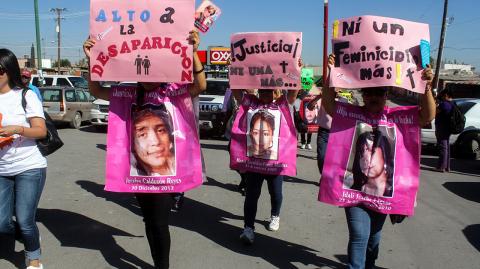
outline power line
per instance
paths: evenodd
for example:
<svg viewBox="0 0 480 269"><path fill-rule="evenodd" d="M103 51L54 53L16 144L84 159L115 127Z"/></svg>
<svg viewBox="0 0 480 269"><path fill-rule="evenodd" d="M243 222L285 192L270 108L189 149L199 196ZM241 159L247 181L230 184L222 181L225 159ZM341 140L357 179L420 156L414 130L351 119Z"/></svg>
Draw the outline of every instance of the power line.
<svg viewBox="0 0 480 269"><path fill-rule="evenodd" d="M0 19L13 20L28 21L33 20L35 19L34 15L33 15L29 13L10 13L0 12ZM91 13L88 11L78 11L80 12L76 12L64 15L63 17L67 19L73 19L87 16ZM45 13L44 14L40 14L39 16L41 20L48 20L55 19L56 15Z"/></svg>

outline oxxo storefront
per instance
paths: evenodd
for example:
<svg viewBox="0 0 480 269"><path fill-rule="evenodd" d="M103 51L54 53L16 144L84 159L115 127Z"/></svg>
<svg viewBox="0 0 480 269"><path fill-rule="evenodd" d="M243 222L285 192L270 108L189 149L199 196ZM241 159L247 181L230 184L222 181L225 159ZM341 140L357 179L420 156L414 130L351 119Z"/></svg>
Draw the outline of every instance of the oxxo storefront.
<svg viewBox="0 0 480 269"><path fill-rule="evenodd" d="M198 55L202 63L204 64L207 77L220 78L228 78L228 70L227 61L230 56L230 48L225 47L213 46L209 46L207 50L199 50Z"/></svg>

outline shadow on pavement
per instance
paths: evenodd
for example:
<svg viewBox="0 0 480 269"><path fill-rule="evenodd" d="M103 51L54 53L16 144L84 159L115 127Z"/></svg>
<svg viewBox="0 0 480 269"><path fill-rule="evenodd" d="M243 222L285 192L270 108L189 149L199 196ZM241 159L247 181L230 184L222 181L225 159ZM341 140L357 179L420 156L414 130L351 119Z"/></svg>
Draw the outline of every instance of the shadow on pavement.
<svg viewBox="0 0 480 269"><path fill-rule="evenodd" d="M466 175L480 175L480 160L455 159L451 158L451 170L449 173L459 174ZM425 157L421 157L421 164L429 168L422 167L421 169L425 170L429 170L433 171L437 164L437 158Z"/></svg>
<svg viewBox="0 0 480 269"><path fill-rule="evenodd" d="M139 267L144 268L153 269L153 266L145 262L134 255L126 251L116 243L114 236L121 236L136 237L133 235L90 218L77 213L56 209L38 209L37 216L38 221L42 223L59 241L63 247L70 247L97 250L102 254L108 264L115 268L135 269Z"/></svg>
<svg viewBox="0 0 480 269"><path fill-rule="evenodd" d="M317 160L317 157L315 156L311 156L303 154L300 153L300 150L298 150L297 153L297 157L300 157L313 160Z"/></svg>
<svg viewBox="0 0 480 269"><path fill-rule="evenodd" d="M223 145L209 144L201 143L201 149L208 149L219 150L228 151L228 149L227 145Z"/></svg>
<svg viewBox="0 0 480 269"><path fill-rule="evenodd" d="M222 188L229 191L238 192L238 185L229 183L223 183L216 180L210 177L207 177L207 181L203 183L203 185L210 186L214 186Z"/></svg>
<svg viewBox="0 0 480 269"><path fill-rule="evenodd" d="M104 144L96 144L96 148L106 151L107 150L107 146Z"/></svg>
<svg viewBox="0 0 480 269"><path fill-rule="evenodd" d="M480 203L480 182L445 182L443 185L444 187L453 193L467 200L475 202Z"/></svg>
<svg viewBox="0 0 480 269"><path fill-rule="evenodd" d="M480 224L474 224L467 226L464 230L463 228L463 232L465 236L471 245L474 246L480 253Z"/></svg>
<svg viewBox="0 0 480 269"><path fill-rule="evenodd" d="M107 133L107 128L98 128L93 125L88 125L86 126L82 126L79 130L84 132L95 133Z"/></svg>
<svg viewBox="0 0 480 269"><path fill-rule="evenodd" d="M261 258L278 268L298 268L291 263L301 263L305 265L313 265L319 267L326 266L330 268L345 268L344 264L321 257L317 256L316 250L276 238L256 233L255 244L249 247L242 244L238 238L243 229L227 223L230 219L240 220L244 218L203 203L185 197L183 209L179 213L171 214L170 225L178 227L195 232L231 251L245 255ZM110 193L103 191L103 186L93 182L83 181L76 181L80 186L98 197L102 197L108 200L116 203L129 209L134 209L133 213L140 215L142 214L135 205L134 207L129 199L124 199L118 195L111 195ZM265 225L265 221L257 221L258 224Z"/></svg>
<svg viewBox="0 0 480 269"><path fill-rule="evenodd" d="M289 176L285 176L284 178L284 182L294 183L303 184L309 184L317 186L319 186L319 182L311 181L309 181L302 179L294 177ZM320 177L320 175L318 180L319 181Z"/></svg>
<svg viewBox="0 0 480 269"><path fill-rule="evenodd" d="M15 252L15 240L13 235L0 235L0 260L5 260L9 262L17 268L21 269L26 267L25 266L25 256L24 251Z"/></svg>

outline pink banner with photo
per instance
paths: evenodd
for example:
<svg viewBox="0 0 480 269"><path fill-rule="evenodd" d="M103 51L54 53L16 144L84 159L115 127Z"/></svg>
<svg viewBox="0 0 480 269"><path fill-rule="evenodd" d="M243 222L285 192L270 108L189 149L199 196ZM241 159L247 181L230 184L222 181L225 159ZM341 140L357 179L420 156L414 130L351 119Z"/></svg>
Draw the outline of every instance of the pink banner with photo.
<svg viewBox="0 0 480 269"><path fill-rule="evenodd" d="M196 187L202 184L202 167L198 134L191 99L185 84L166 84L167 86L145 93L143 98L138 98L136 93L142 93L134 86L116 86L111 89L107 142L106 190L116 192L143 192L160 193L183 192Z"/></svg>
<svg viewBox="0 0 480 269"><path fill-rule="evenodd" d="M302 33L298 32L273 32L271 33L239 33L231 36L231 63L229 70L230 87L233 89L301 89L301 69L298 64L302 50Z"/></svg>
<svg viewBox="0 0 480 269"><path fill-rule="evenodd" d="M308 133L314 133L318 132L320 120L321 110L321 98L317 101L313 110L309 110L308 107L309 103L317 96L311 95L307 95L307 96L303 98L300 104L300 108L299 110L300 116L304 123L307 125Z"/></svg>
<svg viewBox="0 0 480 269"><path fill-rule="evenodd" d="M245 95L237 113L231 132L230 159L230 167L235 170L255 172L263 174L296 176L296 154L297 146L296 133L292 117L289 109L287 99L283 97L273 103L265 105L260 102L257 97L250 95Z"/></svg>
<svg viewBox="0 0 480 269"><path fill-rule="evenodd" d="M336 113L333 118L322 176L320 182L319 201L344 207L363 205L375 211L386 214L400 214L410 216L414 214L414 207L419 181L419 167L420 149L418 117L418 107L400 107L390 108L386 107L381 115L371 115L360 107L337 102Z"/></svg>
<svg viewBox="0 0 480 269"><path fill-rule="evenodd" d="M217 6L211 1L207 0L204 0L197 9L195 13L195 26L197 29L203 33L206 33L218 18L219 17L221 13L221 9Z"/></svg>
<svg viewBox="0 0 480 269"><path fill-rule="evenodd" d="M193 28L194 20L194 0L151 0L129 1L103 0L91 0L90 15L90 37L95 39L96 43L91 52L90 67L91 79L95 81L130 81L191 83L193 79L193 50L187 39L190 32Z"/></svg>
<svg viewBox="0 0 480 269"><path fill-rule="evenodd" d="M358 88L384 86L395 86L419 93L424 92L426 82L421 80L422 67L420 49L421 40L429 41L429 28L428 24L419 23L392 18L373 16L360 16L335 21L333 26L332 51L336 56L334 66L331 70L330 81L331 87L346 88Z"/></svg>

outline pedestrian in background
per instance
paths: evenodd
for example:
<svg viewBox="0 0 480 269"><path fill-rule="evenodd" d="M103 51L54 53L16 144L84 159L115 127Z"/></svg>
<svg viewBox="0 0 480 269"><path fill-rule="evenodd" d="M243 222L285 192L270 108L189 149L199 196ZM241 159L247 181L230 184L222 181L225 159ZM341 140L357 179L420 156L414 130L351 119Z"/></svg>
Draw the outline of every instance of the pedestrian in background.
<svg viewBox="0 0 480 269"><path fill-rule="evenodd" d="M25 95L26 105L24 110L22 103L22 96L25 85L22 81L20 70L16 56L10 50L0 48L0 138L8 137L12 138L9 144L0 146L0 234L2 238L0 240L2 247L15 247L12 238L15 233L15 226L12 218L15 214L25 248L26 263L27 269L40 269L44 267L40 261L41 254L39 230L36 224L36 212L46 178L47 159L40 153L35 140L45 138L47 134L42 104L33 91L26 91Z"/></svg>
<svg viewBox="0 0 480 269"><path fill-rule="evenodd" d="M24 86L27 87L33 91L38 97L41 102L43 101L43 99L40 90L34 85L30 82L32 73L28 70L27 69L23 69L21 73L21 75L22 81Z"/></svg>
<svg viewBox="0 0 480 269"><path fill-rule="evenodd" d="M450 149L449 140L451 135L450 126L450 121L454 105L452 101L452 91L449 89L445 89L439 93L438 100L437 113L435 119L435 133L439 150L439 157L437 165L436 170L440 172L450 171Z"/></svg>

